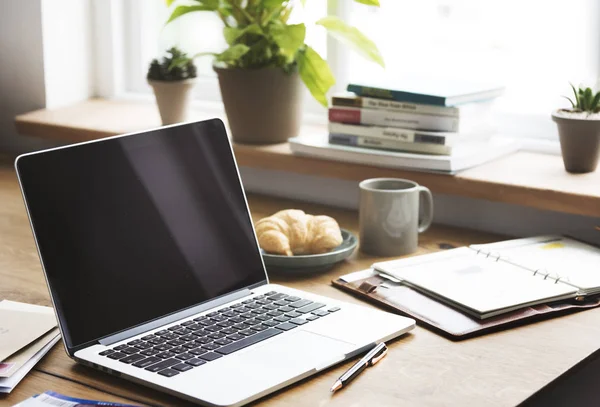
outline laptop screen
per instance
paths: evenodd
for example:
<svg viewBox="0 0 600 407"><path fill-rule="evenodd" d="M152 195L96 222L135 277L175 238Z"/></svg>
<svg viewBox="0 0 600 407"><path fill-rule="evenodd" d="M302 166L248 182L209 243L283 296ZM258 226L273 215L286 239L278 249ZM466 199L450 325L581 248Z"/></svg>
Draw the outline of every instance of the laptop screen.
<svg viewBox="0 0 600 407"><path fill-rule="evenodd" d="M43 153L23 156L17 162L17 168L52 295L61 321L67 346L74 347L132 327L265 280L266 278L234 160L223 124L218 120L211 120L47 151Z"/></svg>

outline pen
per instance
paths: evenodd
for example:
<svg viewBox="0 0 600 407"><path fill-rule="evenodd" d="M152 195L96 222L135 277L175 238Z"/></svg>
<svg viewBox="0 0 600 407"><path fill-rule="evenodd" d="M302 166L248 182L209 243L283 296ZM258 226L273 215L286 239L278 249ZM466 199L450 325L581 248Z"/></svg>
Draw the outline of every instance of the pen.
<svg viewBox="0 0 600 407"><path fill-rule="evenodd" d="M331 388L331 392L334 392L344 387L362 372L366 367L372 366L381 360L387 353L387 346L382 342L369 351L369 352L347 371L335 382Z"/></svg>

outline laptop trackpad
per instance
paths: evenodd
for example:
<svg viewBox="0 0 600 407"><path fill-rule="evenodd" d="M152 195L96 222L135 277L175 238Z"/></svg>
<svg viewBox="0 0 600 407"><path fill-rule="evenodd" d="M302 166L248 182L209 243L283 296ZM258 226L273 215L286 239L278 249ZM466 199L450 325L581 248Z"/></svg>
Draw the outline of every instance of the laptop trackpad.
<svg viewBox="0 0 600 407"><path fill-rule="evenodd" d="M328 337L305 331L297 331L278 336L262 344L258 344L248 349L237 352L197 369L194 376L201 388L201 398L215 404L233 404L250 396L288 381L314 369L343 359L344 355L354 348L352 344ZM230 385L235 382L235 386Z"/></svg>

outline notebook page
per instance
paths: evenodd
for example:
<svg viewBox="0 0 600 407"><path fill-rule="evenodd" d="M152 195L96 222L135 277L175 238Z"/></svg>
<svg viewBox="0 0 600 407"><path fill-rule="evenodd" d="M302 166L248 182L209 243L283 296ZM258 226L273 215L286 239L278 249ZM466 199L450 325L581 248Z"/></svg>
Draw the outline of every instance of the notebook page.
<svg viewBox="0 0 600 407"><path fill-rule="evenodd" d="M566 237L556 236L541 236L535 238L515 240L488 245L473 246L479 248L488 249L499 254L512 262L523 266L542 275L549 274L552 278L560 277L560 281L565 281L579 288L584 292L597 291L600 287L600 249L590 245Z"/></svg>
<svg viewBox="0 0 600 407"><path fill-rule="evenodd" d="M495 261L471 251L468 255L450 257L438 262L430 262L405 266L381 271L386 272L399 279L404 280L416 286L468 308L479 314L484 314L517 306L543 302L547 300L569 297L578 290L566 284L557 284L551 280L545 280L541 277L529 273L521 268L502 261Z"/></svg>

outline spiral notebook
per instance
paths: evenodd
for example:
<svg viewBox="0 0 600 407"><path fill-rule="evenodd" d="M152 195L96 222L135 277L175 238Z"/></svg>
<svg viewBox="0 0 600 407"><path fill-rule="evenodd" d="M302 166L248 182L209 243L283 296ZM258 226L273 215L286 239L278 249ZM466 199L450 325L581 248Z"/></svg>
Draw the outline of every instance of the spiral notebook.
<svg viewBox="0 0 600 407"><path fill-rule="evenodd" d="M373 264L373 268L379 273L394 281L408 286L478 319L485 319L527 307L568 299L584 300L586 296L600 294L600 249L596 247L562 236L539 236L533 238L519 239L484 245L474 245L423 256Z"/></svg>

